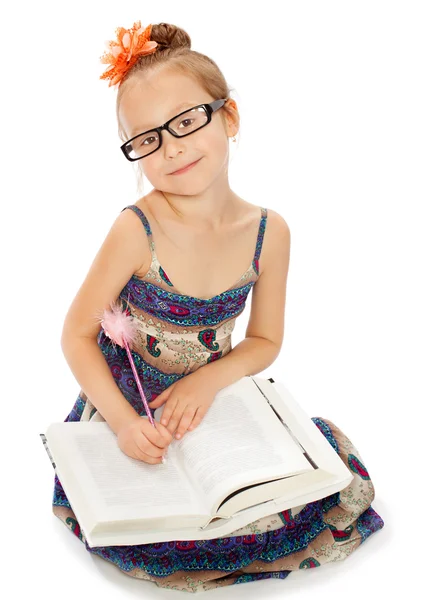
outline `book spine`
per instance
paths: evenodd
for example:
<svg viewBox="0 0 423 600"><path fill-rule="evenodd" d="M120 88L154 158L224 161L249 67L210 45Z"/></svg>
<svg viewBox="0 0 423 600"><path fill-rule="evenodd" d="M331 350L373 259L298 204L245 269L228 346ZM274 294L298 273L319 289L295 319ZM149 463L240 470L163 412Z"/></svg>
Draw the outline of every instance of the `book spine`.
<svg viewBox="0 0 423 600"><path fill-rule="evenodd" d="M269 400L266 395L254 379L252 376L252 379L255 384L268 403L271 408L285 428L291 437L305 456L306 458L315 470L319 468L315 462L307 452L288 426L279 414L274 408L272 404ZM274 383L274 381L271 377L267 380L271 383Z"/></svg>
<svg viewBox="0 0 423 600"><path fill-rule="evenodd" d="M285 422L279 414L274 408L272 404L258 383L257 383L252 376L252 379L259 391L266 400L272 410L283 425L291 437L296 443L302 452L305 453L305 450L299 441ZM271 384L275 381L269 377L269 382L271 379Z"/></svg>
<svg viewBox="0 0 423 600"><path fill-rule="evenodd" d="M200 530L202 530L206 529L213 520L224 520L222 519L228 520L232 518L231 516L227 516L215 515L211 517L210 517L208 521L205 525L199 527Z"/></svg>

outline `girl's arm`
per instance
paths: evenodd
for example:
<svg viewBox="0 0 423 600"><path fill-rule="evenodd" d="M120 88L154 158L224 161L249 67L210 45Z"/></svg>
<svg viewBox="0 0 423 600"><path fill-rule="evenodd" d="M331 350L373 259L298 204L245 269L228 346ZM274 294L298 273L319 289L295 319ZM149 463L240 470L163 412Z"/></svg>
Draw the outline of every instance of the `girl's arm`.
<svg viewBox="0 0 423 600"><path fill-rule="evenodd" d="M284 218L272 209L268 209L268 219L260 262L260 275L253 288L250 316L244 339L231 350L226 356L203 366L195 372L208 378L213 385L220 389L247 375L253 375L261 372L272 364L279 354L283 344L284 330L287 280L289 268L291 240L290 229Z"/></svg>
<svg viewBox="0 0 423 600"><path fill-rule="evenodd" d="M101 328L100 319L105 308L110 308L110 303L118 298L121 291L132 275L151 259L147 237L139 219L130 209L120 213L97 254L83 283L73 301L69 309L64 322L61 339L61 347L67 362L74 376L82 389L116 435L122 426L139 416L118 388L107 363L97 343L97 337Z"/></svg>
<svg viewBox="0 0 423 600"><path fill-rule="evenodd" d="M62 348L67 362L75 378L90 400L117 436L120 429L131 421L136 419L139 415L122 394L116 384L106 361L95 339L72 336L67 336L62 342Z"/></svg>

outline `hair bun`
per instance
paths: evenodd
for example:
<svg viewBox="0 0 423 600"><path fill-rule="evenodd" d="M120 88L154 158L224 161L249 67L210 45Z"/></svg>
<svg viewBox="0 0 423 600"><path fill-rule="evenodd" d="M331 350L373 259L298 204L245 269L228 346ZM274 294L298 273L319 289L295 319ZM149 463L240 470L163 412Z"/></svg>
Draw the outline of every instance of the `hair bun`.
<svg viewBox="0 0 423 600"><path fill-rule="evenodd" d="M152 27L150 39L158 43L161 48L172 48L170 49L184 48L191 49L191 40L189 35L183 29L171 24L165 23L160 23L158 24L153 24Z"/></svg>

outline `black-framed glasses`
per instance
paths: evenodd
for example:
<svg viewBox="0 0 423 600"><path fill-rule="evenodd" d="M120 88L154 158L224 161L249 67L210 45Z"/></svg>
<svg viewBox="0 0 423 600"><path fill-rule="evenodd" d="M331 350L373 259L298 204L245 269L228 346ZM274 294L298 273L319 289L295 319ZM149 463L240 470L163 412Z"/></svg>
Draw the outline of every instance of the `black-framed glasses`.
<svg viewBox="0 0 423 600"><path fill-rule="evenodd" d="M120 147L126 158L130 161L135 161L144 158L159 149L162 144L162 130L165 129L171 134L176 137L184 137L191 134L205 126L211 121L212 113L222 107L228 98L216 100L210 103L201 104L186 110L173 117L168 121L160 126L138 134L126 142Z"/></svg>

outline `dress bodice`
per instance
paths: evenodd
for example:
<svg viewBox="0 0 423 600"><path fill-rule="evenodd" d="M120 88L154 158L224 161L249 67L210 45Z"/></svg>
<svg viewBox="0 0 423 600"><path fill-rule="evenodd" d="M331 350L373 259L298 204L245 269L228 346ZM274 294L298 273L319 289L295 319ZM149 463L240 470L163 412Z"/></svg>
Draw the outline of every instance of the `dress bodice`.
<svg viewBox="0 0 423 600"><path fill-rule="evenodd" d="M122 290L119 297L125 307L138 322L138 334L132 349L132 355L136 365L147 384L146 397L150 389L152 399L177 379L195 370L205 364L223 357L231 350L231 334L234 328L236 318L243 312L248 295L259 276L259 261L267 217L267 209L262 207L254 255L248 268L230 288L212 298L202 299L180 293L173 285L157 258L151 228L145 213L135 205L129 205L122 210L131 209L138 215L142 222L149 240L151 255L150 267L144 277L132 276ZM118 346L114 347L101 329L98 338L98 342L110 366L118 384L122 384L123 370L130 381L125 385L133 386L134 398L140 399L125 350Z"/></svg>

